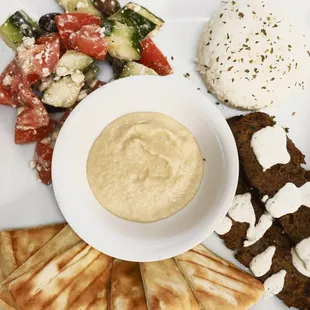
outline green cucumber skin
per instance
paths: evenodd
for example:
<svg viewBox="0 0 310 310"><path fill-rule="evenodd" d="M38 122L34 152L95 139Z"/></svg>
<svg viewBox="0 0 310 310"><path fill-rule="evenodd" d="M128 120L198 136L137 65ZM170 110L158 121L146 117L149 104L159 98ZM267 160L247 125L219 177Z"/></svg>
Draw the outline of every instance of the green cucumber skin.
<svg viewBox="0 0 310 310"><path fill-rule="evenodd" d="M134 28L123 24L113 20L106 20L102 23L105 28L105 34L106 38L109 42L109 47L108 52L113 58L117 58L123 60L137 60L141 58L141 50L142 50L140 42L140 37Z"/></svg>
<svg viewBox="0 0 310 310"><path fill-rule="evenodd" d="M140 5L130 2L125 6L134 11L136 7L139 7L140 9L137 13L155 24L156 25L158 29L162 27L165 22L160 18L144 7Z"/></svg>
<svg viewBox="0 0 310 310"><path fill-rule="evenodd" d="M103 20L103 16L101 13L94 5L91 0L57 0L58 4L67 12L65 13L76 13L74 12L86 13L91 14L97 16L101 19ZM78 3L82 3L81 7L78 7Z"/></svg>
<svg viewBox="0 0 310 310"><path fill-rule="evenodd" d="M103 26L105 29L104 35L107 36L111 36L115 25L115 22L112 20L107 20L109 19L105 20L103 23Z"/></svg>
<svg viewBox="0 0 310 310"><path fill-rule="evenodd" d="M110 19L115 20L130 27L133 27L137 32L140 38L141 39L145 38L148 35L154 30L156 29L156 24L155 24L141 15L140 15L134 11L126 7L125 7L110 17Z"/></svg>
<svg viewBox="0 0 310 310"><path fill-rule="evenodd" d="M131 38L132 46L136 49L139 54L139 58L137 59L133 59L136 60L137 60L141 58L141 56L142 48L139 34L135 31L134 31Z"/></svg>
<svg viewBox="0 0 310 310"><path fill-rule="evenodd" d="M4 24L1 25L0 30L0 35L7 45L14 49L16 49L23 41L23 37L32 37L36 38L42 35L43 31L39 27L36 22L33 21L24 11L20 10L11 15Z"/></svg>
<svg viewBox="0 0 310 310"><path fill-rule="evenodd" d="M98 68L95 64L91 64L88 68L86 68L84 72L85 78L85 84L91 87L92 84L93 86L94 81L97 80L97 75L99 72L99 66Z"/></svg>
<svg viewBox="0 0 310 310"><path fill-rule="evenodd" d="M4 42L10 47L15 50L21 43L22 45L23 39L22 41L23 36L21 34L19 29L13 25L9 23L6 23L2 25L0 29L0 35Z"/></svg>
<svg viewBox="0 0 310 310"><path fill-rule="evenodd" d="M121 74L120 73L120 78L122 78L139 75L158 75L154 70L147 67L141 64L131 61L129 61L124 67L124 68Z"/></svg>

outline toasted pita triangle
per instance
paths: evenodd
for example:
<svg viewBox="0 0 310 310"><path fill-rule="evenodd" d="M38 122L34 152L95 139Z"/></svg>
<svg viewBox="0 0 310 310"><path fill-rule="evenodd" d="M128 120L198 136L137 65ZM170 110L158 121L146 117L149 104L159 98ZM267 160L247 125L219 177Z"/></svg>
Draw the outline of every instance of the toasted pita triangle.
<svg viewBox="0 0 310 310"><path fill-rule="evenodd" d="M15 310L17 309L13 308L5 303L1 300L0 301L0 309L3 310Z"/></svg>
<svg viewBox="0 0 310 310"><path fill-rule="evenodd" d="M68 225L64 228L31 257L22 265L11 274L0 286L0 299L10 306L14 307L14 301L8 290L8 283L27 272L34 268L41 263L47 260L52 258L60 252L70 248L80 242L82 240L75 234L71 228Z"/></svg>
<svg viewBox="0 0 310 310"><path fill-rule="evenodd" d="M147 303L149 310L166 310L187 309L196 310L201 309L191 289L174 259L168 259L163 261L148 263L140 263L140 268L145 290Z"/></svg>
<svg viewBox="0 0 310 310"><path fill-rule="evenodd" d="M258 301L264 292L263 285L257 280L250 275L240 270L235 266L214 254L201 245L193 249L174 258L188 280L196 296L204 310L213 309L227 310L238 309L238 310L247 309Z"/></svg>
<svg viewBox="0 0 310 310"><path fill-rule="evenodd" d="M112 269L111 286L111 305L110 310L147 310L147 306L144 291L143 284L139 267L139 263L120 260L114 260Z"/></svg>
<svg viewBox="0 0 310 310"><path fill-rule="evenodd" d="M112 258L103 254L92 248L84 242L80 242L71 248L61 252L58 255L39 264L34 268L8 283L8 288L17 308L33 310L54 309L60 309L64 310L75 309L107 309L111 274Z"/></svg>
<svg viewBox="0 0 310 310"><path fill-rule="evenodd" d="M54 225L34 228L3 231L0 232L0 283L4 281L9 275L26 261L30 257L36 252L45 244L55 236L60 230L64 228L65 224L56 224Z"/></svg>

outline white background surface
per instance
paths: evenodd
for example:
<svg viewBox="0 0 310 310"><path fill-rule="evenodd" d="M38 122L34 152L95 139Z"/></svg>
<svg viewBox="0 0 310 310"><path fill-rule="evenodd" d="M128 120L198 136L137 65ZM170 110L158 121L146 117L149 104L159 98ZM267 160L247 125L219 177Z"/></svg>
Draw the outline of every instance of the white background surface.
<svg viewBox="0 0 310 310"><path fill-rule="evenodd" d="M51 187L46 187L37 183L34 173L28 168L28 163L33 157L34 145L15 146L13 132L16 110L6 107L0 106L0 229L18 227L22 227L61 221L62 217L55 201ZM172 63L176 74L190 73L192 82L196 84L211 100L216 101L212 96L207 93L196 70L195 60L196 56L196 49L200 33L205 23L217 7L222 4L220 0L140 0L139 3L146 6L166 20L166 24L155 40L168 57L174 56ZM309 140L310 124L309 120L310 112L310 91L301 96L290 100L279 108L273 107L265 110L275 116L280 124L290 129L289 135L295 143L306 155L306 159L310 164L310 145ZM22 7L34 16L39 17L43 14L61 10L53 0L20 0L21 5L13 1L1 1L0 20L1 24L7 16ZM306 0L270 0L279 8L288 8L291 16L310 22L310 3ZM227 259L235 262L232 253L224 247L218 237L212 235L204 242L211 250ZM262 300L252 309L286 309L279 300L273 298L268 300ZM13 53L0 42L0 71L4 68L12 57ZM217 106L227 118L240 112L221 106ZM104 76L108 77L110 71L105 69ZM291 115L296 112L295 116Z"/></svg>

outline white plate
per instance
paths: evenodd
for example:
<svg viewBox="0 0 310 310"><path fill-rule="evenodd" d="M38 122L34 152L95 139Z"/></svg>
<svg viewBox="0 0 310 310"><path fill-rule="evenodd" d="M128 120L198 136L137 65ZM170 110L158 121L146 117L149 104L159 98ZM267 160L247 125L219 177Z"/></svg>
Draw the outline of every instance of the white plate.
<svg viewBox="0 0 310 310"><path fill-rule="evenodd" d="M32 158L35 146L15 146L13 140L13 131L16 112L12 109L0 106L0 229L18 227L33 226L63 220L54 198L52 188L38 184L33 172L28 167L28 163ZM163 29L155 39L159 46L168 57L172 56L175 58L171 62L177 74L182 75L188 72L191 76L191 81L211 100L215 103L216 99L207 92L196 70L195 58L199 34L202 30L207 20L217 8L222 4L221 0L136 0L141 4L146 6L164 18L166 23ZM306 156L307 168L310 168L310 145L308 135L310 131L310 122L308 121L310 113L310 107L309 102L310 90L303 95L293 99L279 108L274 107L265 110L275 116L280 124L291 129L289 135ZM310 24L310 2L306 0L271 0L280 7L287 6L292 16L296 16ZM20 4L29 12L38 17L52 11L61 11L55 0L20 0ZM226 248L217 236L213 234L203 243L216 253L241 266L234 258L233 253ZM288 309L276 297L268 300L262 300L252 309L275 309L279 310ZM1 23L10 14L20 7L11 0L1 5L0 18ZM12 57L13 53L0 42L0 70L4 68ZM226 117L230 117L241 113L221 105L217 107ZM111 70L106 70L103 75L108 78ZM123 0L122 5L127 1ZM295 116L291 115L296 112Z"/></svg>
<svg viewBox="0 0 310 310"><path fill-rule="evenodd" d="M234 196L238 180L238 157L234 139L225 119L215 106L183 77L138 76L112 82L93 93L75 108L65 123L56 142L53 159L52 176L54 189L57 201L68 223L87 243L110 256L126 260L143 262L160 260L179 255L200 243L213 232L219 222L226 214ZM166 114L176 120L190 130L197 140L205 159L204 176L199 190L195 197L184 209L165 219L152 223L137 223L124 220L110 213L99 204L89 186L86 173L86 164L91 147L104 128L118 117L135 112L154 112Z"/></svg>

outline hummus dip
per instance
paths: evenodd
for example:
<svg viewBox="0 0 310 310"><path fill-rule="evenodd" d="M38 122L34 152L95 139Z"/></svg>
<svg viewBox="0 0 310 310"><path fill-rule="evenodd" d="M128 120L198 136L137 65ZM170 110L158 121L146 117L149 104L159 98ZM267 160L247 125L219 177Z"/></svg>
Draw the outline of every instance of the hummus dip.
<svg viewBox="0 0 310 310"><path fill-rule="evenodd" d="M105 128L94 144L90 152L87 163L87 175L89 184L95 196L102 206L115 215L124 219L137 222L153 222L168 217L183 208L192 200L199 188L203 177L203 160L200 148L191 132L175 120L165 115L157 113L132 113L115 120Z"/></svg>

